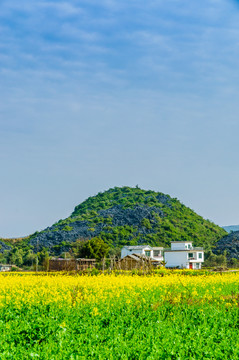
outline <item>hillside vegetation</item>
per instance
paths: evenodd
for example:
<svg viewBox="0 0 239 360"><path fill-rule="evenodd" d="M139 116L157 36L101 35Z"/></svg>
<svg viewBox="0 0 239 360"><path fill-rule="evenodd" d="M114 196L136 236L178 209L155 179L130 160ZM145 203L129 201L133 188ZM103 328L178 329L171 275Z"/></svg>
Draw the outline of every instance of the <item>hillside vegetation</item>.
<svg viewBox="0 0 239 360"><path fill-rule="evenodd" d="M239 231L234 231L236 232L232 232L226 236L219 240L214 251L216 253L221 253L226 252L228 258L233 259L231 258L239 259Z"/></svg>
<svg viewBox="0 0 239 360"><path fill-rule="evenodd" d="M181 203L176 199L162 193L149 190L143 190L137 187L133 188L127 187L116 187L91 197L75 207L74 211L68 218L59 221L50 227L41 232L33 234L29 239L29 244L33 247L35 251L39 251L44 247L50 249L51 253L59 254L64 251L68 251L73 243L78 239L87 239L98 237L103 240L112 248L117 248L127 245L146 244L162 246L166 247L170 245L170 241L191 240L195 246L203 246L206 248L210 248L221 238L226 235L226 231L208 220L204 219L192 210Z"/></svg>

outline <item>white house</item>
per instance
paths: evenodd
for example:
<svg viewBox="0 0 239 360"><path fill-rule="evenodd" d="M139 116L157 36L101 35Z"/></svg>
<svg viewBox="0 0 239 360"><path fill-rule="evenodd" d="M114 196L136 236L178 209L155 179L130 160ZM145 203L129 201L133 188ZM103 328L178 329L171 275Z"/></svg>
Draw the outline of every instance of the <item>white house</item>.
<svg viewBox="0 0 239 360"><path fill-rule="evenodd" d="M192 246L192 242L188 241L179 241L175 242L171 242L171 249L165 249L164 252L164 259L166 263L165 267L169 268L173 268L178 267L178 268L197 269L201 269L201 265L204 261L204 252L203 248L194 247Z"/></svg>
<svg viewBox="0 0 239 360"><path fill-rule="evenodd" d="M163 247L152 247L148 245L138 245L134 246L124 246L121 250L121 259L128 255L132 255L133 254L146 256L153 260L160 261L164 260L162 253L163 253Z"/></svg>
<svg viewBox="0 0 239 360"><path fill-rule="evenodd" d="M0 264L0 271L2 272L7 271L11 271L12 269L12 265L6 264Z"/></svg>

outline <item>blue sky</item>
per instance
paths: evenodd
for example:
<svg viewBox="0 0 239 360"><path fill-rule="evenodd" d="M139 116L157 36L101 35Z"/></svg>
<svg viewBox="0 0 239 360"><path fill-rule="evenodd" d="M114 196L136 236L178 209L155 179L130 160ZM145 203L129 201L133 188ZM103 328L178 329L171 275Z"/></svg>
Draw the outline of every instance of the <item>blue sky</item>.
<svg viewBox="0 0 239 360"><path fill-rule="evenodd" d="M239 194L238 143L239 77L239 3L232 0L202 0L198 2L182 0L115 1L111 0L26 1L2 0L0 6L0 186L0 237L12 237L26 235L41 229L70 214L75 206L88 197L111 187L129 185L163 192L177 198L203 216L220 225L239 224L238 198Z"/></svg>

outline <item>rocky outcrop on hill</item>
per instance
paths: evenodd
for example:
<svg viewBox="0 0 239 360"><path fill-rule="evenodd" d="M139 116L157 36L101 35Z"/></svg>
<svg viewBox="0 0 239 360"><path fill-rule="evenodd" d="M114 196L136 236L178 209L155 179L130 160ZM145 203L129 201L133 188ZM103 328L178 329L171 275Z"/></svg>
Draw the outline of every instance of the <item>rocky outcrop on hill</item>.
<svg viewBox="0 0 239 360"><path fill-rule="evenodd" d="M29 243L33 248L35 252L40 250L44 247L49 249L51 254L56 254L67 251L70 249L72 243L79 239L89 239L96 236L100 238L112 248L127 245L145 244L168 247L171 241L193 241L195 246L203 246L205 241L209 244L213 245L221 238L226 235L226 231L209 221L204 219L189 208L182 204L176 199L172 198L168 195L150 190L144 190L136 186L135 188L125 187L120 188L118 187L113 188L89 198L80 204L76 206L73 212L67 219L61 220L44 230L29 237Z"/></svg>
<svg viewBox="0 0 239 360"><path fill-rule="evenodd" d="M30 239L30 244L34 247L35 251L39 251L44 247L51 249L63 242L73 242L80 238L87 239L97 236L103 232L108 233L112 233L112 228L117 227L131 226L135 228L134 236L141 236L152 233L156 233L154 229L148 229L144 226L142 224L143 219L147 219L151 224L155 223L155 214L159 214L157 215L163 218L164 214L160 208L155 207L141 206L136 206L132 209L128 208L124 210L122 206L118 205L108 209L99 211L98 216L103 219L98 224L92 224L92 221L85 221L77 220L70 222L68 226L62 225L55 225L44 230ZM128 239L131 240L132 236Z"/></svg>
<svg viewBox="0 0 239 360"><path fill-rule="evenodd" d="M0 253L4 253L5 250L9 250L12 248L10 246L5 244L4 242L0 241Z"/></svg>
<svg viewBox="0 0 239 360"><path fill-rule="evenodd" d="M101 216L105 218L112 218L112 225L115 226L123 226L127 225L131 226L140 226L143 219L147 219L151 221L154 221L154 213L156 213L161 217L165 216L162 210L156 207L140 206L135 206L133 209L129 208L123 209L123 207L119 205L118 205L111 208L105 210L101 210L97 213Z"/></svg>
<svg viewBox="0 0 239 360"><path fill-rule="evenodd" d="M222 238L222 239L218 241L217 245L214 251L216 253L223 253L226 249L228 259L235 258L239 259L239 231L235 231Z"/></svg>

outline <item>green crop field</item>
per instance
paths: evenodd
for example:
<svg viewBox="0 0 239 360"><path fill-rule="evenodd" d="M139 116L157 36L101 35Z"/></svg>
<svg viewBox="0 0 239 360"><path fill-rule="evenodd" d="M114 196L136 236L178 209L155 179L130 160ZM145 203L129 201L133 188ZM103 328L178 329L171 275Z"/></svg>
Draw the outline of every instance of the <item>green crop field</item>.
<svg viewBox="0 0 239 360"><path fill-rule="evenodd" d="M113 274L93 276L77 276L58 274L0 274L0 360L18 359L76 360L83 359L173 359L177 360L188 359L218 359L237 360L239 356L239 319L238 315L239 303L239 273L213 274L209 275L202 273L197 276L193 276L197 272L169 272L165 271L148 276Z"/></svg>

